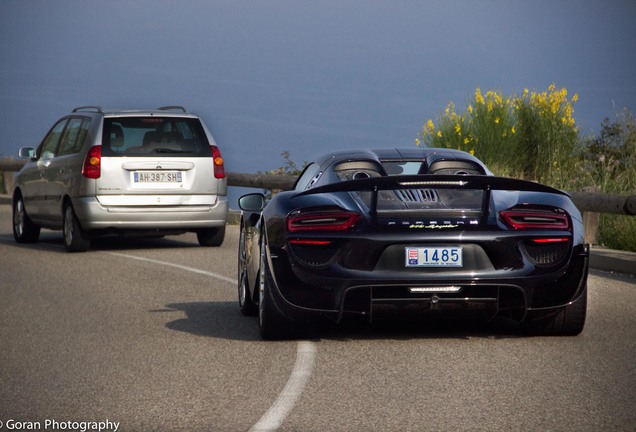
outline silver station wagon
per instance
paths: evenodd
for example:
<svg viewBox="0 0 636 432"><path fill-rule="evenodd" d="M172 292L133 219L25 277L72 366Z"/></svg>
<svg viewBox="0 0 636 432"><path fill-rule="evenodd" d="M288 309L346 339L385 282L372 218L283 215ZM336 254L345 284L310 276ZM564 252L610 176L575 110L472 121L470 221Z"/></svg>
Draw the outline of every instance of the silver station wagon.
<svg viewBox="0 0 636 432"><path fill-rule="evenodd" d="M13 230L15 240L20 243L32 243L38 240L41 228L61 229L67 251L88 251L93 236L110 233L155 236L196 232L200 246L219 246L223 243L228 206L227 183L222 156L212 136L200 118L180 106L170 106L148 111L108 111L96 106L78 107L54 124L37 149L26 147L19 150L19 157L29 159L16 177L13 198Z"/></svg>

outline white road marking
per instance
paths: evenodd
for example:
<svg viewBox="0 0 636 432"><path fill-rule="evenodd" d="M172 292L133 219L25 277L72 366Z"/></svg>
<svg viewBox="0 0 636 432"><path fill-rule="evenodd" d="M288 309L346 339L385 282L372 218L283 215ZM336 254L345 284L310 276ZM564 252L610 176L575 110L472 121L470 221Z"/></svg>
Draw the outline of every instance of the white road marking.
<svg viewBox="0 0 636 432"><path fill-rule="evenodd" d="M273 431L277 430L293 408L301 395L305 385L311 374L315 360L316 349L315 344L308 342L298 342L297 356L294 368L285 386L274 403L255 425L250 430L250 432L260 432Z"/></svg>
<svg viewBox="0 0 636 432"><path fill-rule="evenodd" d="M230 278L219 274L198 269L187 266L142 257L131 255L113 252L104 252L111 255L134 259L161 265L164 266L168 266L212 277L222 280L235 285L238 283L236 279Z"/></svg>
<svg viewBox="0 0 636 432"><path fill-rule="evenodd" d="M250 432L267 432L277 430L292 410L301 395L306 383L311 375L314 366L316 349L315 344L308 342L298 342L296 361L293 370L285 386L275 401L269 409L261 418L250 430ZM232 284L237 284L237 280L215 273L177 264L152 259L126 254L111 252L104 252L111 255L139 260L165 266L168 266L216 278Z"/></svg>

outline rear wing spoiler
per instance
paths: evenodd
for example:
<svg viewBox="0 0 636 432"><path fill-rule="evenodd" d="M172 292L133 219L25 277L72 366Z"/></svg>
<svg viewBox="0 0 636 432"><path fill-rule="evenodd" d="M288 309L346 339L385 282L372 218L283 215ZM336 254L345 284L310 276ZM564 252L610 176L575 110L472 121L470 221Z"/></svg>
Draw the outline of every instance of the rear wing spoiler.
<svg viewBox="0 0 636 432"><path fill-rule="evenodd" d="M484 193L482 197L482 218L486 219L489 214L491 191L495 190L510 191L537 192L563 195L569 197L568 193L539 183L504 177L477 175L451 175L426 174L422 175L386 176L340 182L314 188L299 193L295 196L301 196L314 194L340 192L373 192L370 211L371 216L377 216L377 199L378 191L385 190L410 189L428 188L433 189L482 190Z"/></svg>
<svg viewBox="0 0 636 432"><path fill-rule="evenodd" d="M567 193L542 184L523 180L503 177L480 175L456 175L424 174L417 175L383 176L335 183L310 189L300 192L297 196L320 193L362 191L390 190L429 187L430 188L463 189L520 191L553 193L568 196Z"/></svg>

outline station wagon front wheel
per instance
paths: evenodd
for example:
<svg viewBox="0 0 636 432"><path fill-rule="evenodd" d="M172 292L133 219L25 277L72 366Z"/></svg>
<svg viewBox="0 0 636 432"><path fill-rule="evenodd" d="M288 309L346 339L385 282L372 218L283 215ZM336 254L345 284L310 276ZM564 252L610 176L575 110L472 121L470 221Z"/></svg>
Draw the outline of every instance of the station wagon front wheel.
<svg viewBox="0 0 636 432"><path fill-rule="evenodd" d="M33 243L38 240L41 228L33 223L27 213L25 207L22 197L20 196L14 201L13 210L13 229L14 239L19 243Z"/></svg>
<svg viewBox="0 0 636 432"><path fill-rule="evenodd" d="M63 219L63 236L66 249L70 252L84 252L88 250L90 246L90 236L81 226L76 216L71 204L67 204L64 208Z"/></svg>

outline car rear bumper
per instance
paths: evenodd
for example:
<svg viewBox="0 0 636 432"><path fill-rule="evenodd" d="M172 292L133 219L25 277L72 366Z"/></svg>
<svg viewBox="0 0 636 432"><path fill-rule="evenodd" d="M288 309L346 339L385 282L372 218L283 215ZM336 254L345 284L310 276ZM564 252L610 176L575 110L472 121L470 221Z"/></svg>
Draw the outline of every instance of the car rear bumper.
<svg viewBox="0 0 636 432"><path fill-rule="evenodd" d="M306 272L297 265L282 272L279 266L273 289L277 305L282 312L291 318L301 320L316 315L323 315L338 322L347 313L372 316L382 315L456 318L490 318L504 314L521 321L528 311L537 310L559 309L578 299L585 290L589 261L589 249L580 244L576 249L567 265L552 272L544 272L538 275L508 275L504 272L483 277L468 278L464 277L454 278L444 274L432 274L425 278L411 279L407 278L373 279L365 272L348 273L346 277L320 276L313 272ZM284 267L279 258L274 260Z"/></svg>
<svg viewBox="0 0 636 432"><path fill-rule="evenodd" d="M74 210L83 228L87 230L130 229L190 229L219 227L225 225L228 211L228 201L226 196L217 196L213 204L181 205L176 205L172 203L148 205L129 205L123 206L103 205L95 197L79 198L73 201Z"/></svg>

